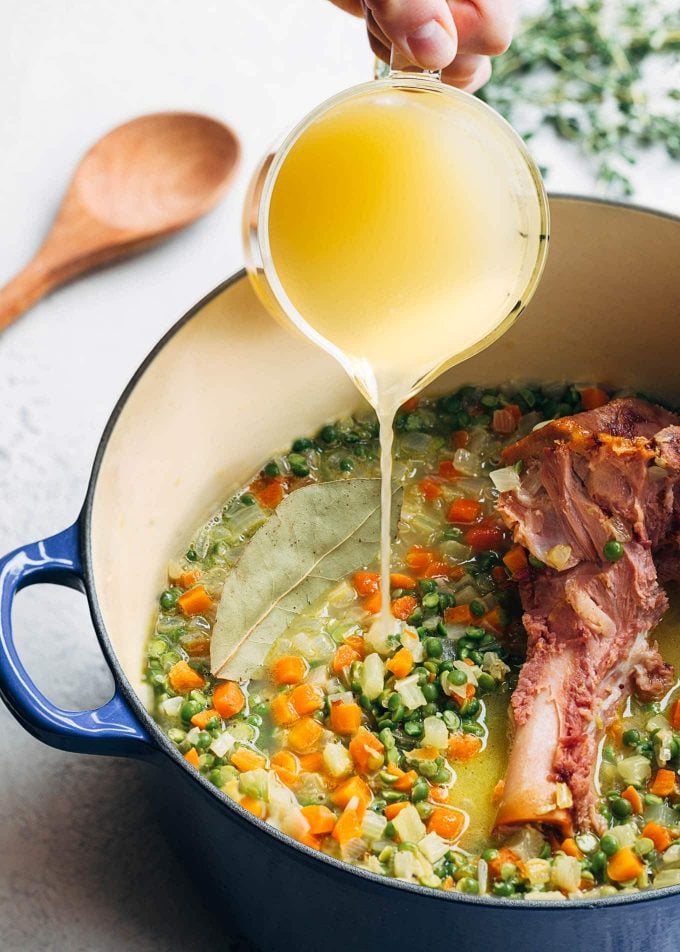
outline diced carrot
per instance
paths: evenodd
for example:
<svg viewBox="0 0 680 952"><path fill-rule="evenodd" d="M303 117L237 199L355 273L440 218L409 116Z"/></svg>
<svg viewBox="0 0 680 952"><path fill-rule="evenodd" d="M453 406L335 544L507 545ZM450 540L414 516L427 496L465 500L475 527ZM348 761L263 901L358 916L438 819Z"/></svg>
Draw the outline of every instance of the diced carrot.
<svg viewBox="0 0 680 952"><path fill-rule="evenodd" d="M454 734L450 736L447 751L447 755L449 759L454 761L465 762L471 759L481 750L482 744L481 739L471 734Z"/></svg>
<svg viewBox="0 0 680 952"><path fill-rule="evenodd" d="M379 769L383 763L384 746L374 734L367 730L361 728L354 736L349 745L349 751L358 772L365 774Z"/></svg>
<svg viewBox="0 0 680 952"><path fill-rule="evenodd" d="M300 684L291 691L290 698L291 702L297 713L301 716L311 714L320 709L323 705L323 700L320 690L309 684Z"/></svg>
<svg viewBox="0 0 680 952"><path fill-rule="evenodd" d="M467 524L475 522L482 515L482 506L477 500L466 498L460 498L454 500L449 508L447 515L447 520L452 523Z"/></svg>
<svg viewBox="0 0 680 952"><path fill-rule="evenodd" d="M344 644L339 646L334 655L331 667L334 673L338 674L354 662L360 660L359 654L348 644Z"/></svg>
<svg viewBox="0 0 680 952"><path fill-rule="evenodd" d="M191 748L184 756L184 759L193 767L196 769L199 769L199 757L198 753L195 748Z"/></svg>
<svg viewBox="0 0 680 952"><path fill-rule="evenodd" d="M633 814L642 815L644 807L642 798L637 790L630 784L621 794L622 798L627 800L631 804Z"/></svg>
<svg viewBox="0 0 680 952"><path fill-rule="evenodd" d="M278 685L293 684L297 684L304 679L308 669L307 664L303 658L293 655L285 655L276 659L272 666L272 675L274 682Z"/></svg>
<svg viewBox="0 0 680 952"><path fill-rule="evenodd" d="M297 753L304 753L313 749L318 743L324 732L323 726L316 720L310 717L303 717L294 724L290 729L288 733L288 744L293 751Z"/></svg>
<svg viewBox="0 0 680 952"><path fill-rule="evenodd" d="M509 405L494 411L492 421L492 428L494 432L502 434L509 434L514 432L517 428L518 423L521 416L521 409L516 405Z"/></svg>
<svg viewBox="0 0 680 952"><path fill-rule="evenodd" d="M680 730L680 697L674 703L671 708L670 717L671 725L674 730Z"/></svg>
<svg viewBox="0 0 680 952"><path fill-rule="evenodd" d="M438 474L442 477L449 480L457 478L463 475L456 468L452 460L448 459L445 459L440 461L438 469Z"/></svg>
<svg viewBox="0 0 680 952"><path fill-rule="evenodd" d="M569 837L561 842L560 848L565 854L580 860L584 855L578 847L573 837Z"/></svg>
<svg viewBox="0 0 680 952"><path fill-rule="evenodd" d="M235 751L230 757L230 761L240 772L244 772L264 767L266 763L265 757L258 753L247 748L243 747Z"/></svg>
<svg viewBox="0 0 680 952"><path fill-rule="evenodd" d="M377 591L363 602L363 607L366 612L370 614L376 614L381 610L382 600L381 592Z"/></svg>
<svg viewBox="0 0 680 952"><path fill-rule="evenodd" d="M452 697L452 699L458 706L462 706L465 701L474 697L476 692L475 685L470 682L465 685L465 698L455 693Z"/></svg>
<svg viewBox="0 0 680 952"><path fill-rule="evenodd" d="M264 810L263 804L261 800L249 796L245 796L240 800L240 805L245 809L259 819L263 816Z"/></svg>
<svg viewBox="0 0 680 952"><path fill-rule="evenodd" d="M479 623L484 628L497 633L502 632L506 626L504 622L504 617L501 612L500 608L496 606L484 615Z"/></svg>
<svg viewBox="0 0 680 952"><path fill-rule="evenodd" d="M260 504L266 508L273 509L282 501L285 493L285 485L283 476L276 476L274 477L262 477L255 480L249 487L249 492L254 495Z"/></svg>
<svg viewBox="0 0 680 952"><path fill-rule="evenodd" d="M301 771L305 773L320 773L324 771L325 767L323 756L318 750L314 752L300 754L299 759Z"/></svg>
<svg viewBox="0 0 680 952"><path fill-rule="evenodd" d="M179 694L185 694L192 690L199 690L204 687L205 682L202 676L192 668L189 665L186 661L182 660L173 665L168 674L168 677L173 690Z"/></svg>
<svg viewBox="0 0 680 952"><path fill-rule="evenodd" d="M609 860L607 866L607 871L609 878L616 882L624 882L636 879L644 869L644 865L640 859L633 851L630 847L621 847Z"/></svg>
<svg viewBox="0 0 680 952"><path fill-rule="evenodd" d="M310 831L306 831L297 835L296 838L297 842L316 850L321 850L320 838L315 836Z"/></svg>
<svg viewBox="0 0 680 952"><path fill-rule="evenodd" d="M336 816L328 807L321 805L309 805L302 808L301 812L309 824L311 835L321 836L332 832L336 822Z"/></svg>
<svg viewBox="0 0 680 952"><path fill-rule="evenodd" d="M406 647L402 647L386 662L386 667L397 679L401 679L405 677L410 673L414 666L414 659L412 654Z"/></svg>
<svg viewBox="0 0 680 952"><path fill-rule="evenodd" d="M385 807L384 812L385 817L390 821L394 819L402 810L408 806L410 801L405 800L390 804Z"/></svg>
<svg viewBox="0 0 680 952"><path fill-rule="evenodd" d="M402 792L409 792L412 788L418 778L418 773L414 770L408 770L410 771L402 772L401 775L392 786L393 789Z"/></svg>
<svg viewBox="0 0 680 952"><path fill-rule="evenodd" d="M449 796L449 790L447 787L438 785L430 787L429 796L430 800L436 803L447 803Z"/></svg>
<svg viewBox="0 0 680 952"><path fill-rule="evenodd" d="M391 601L391 612L393 616L401 620L407 620L415 610L418 604L418 599L414 596L407 595Z"/></svg>
<svg viewBox="0 0 680 952"><path fill-rule="evenodd" d="M511 573L513 577L522 577L528 573L529 563L524 548L520 545L514 545L508 552L503 555L503 561Z"/></svg>
<svg viewBox="0 0 680 952"><path fill-rule="evenodd" d="M356 703L337 701L331 704L330 719L330 726L333 731L340 734L353 734L358 730L361 725L361 709Z"/></svg>
<svg viewBox="0 0 680 952"><path fill-rule="evenodd" d="M364 806L368 805L372 799L371 791L367 784L358 776L354 775L345 781L336 788L331 795L331 800L334 805L344 809L348 804L352 798L357 797L359 802Z"/></svg>
<svg viewBox="0 0 680 952"><path fill-rule="evenodd" d="M476 551L486 551L497 548L503 543L504 537L502 530L498 527L488 526L480 526L469 529L464 536L464 542Z"/></svg>
<svg viewBox="0 0 680 952"><path fill-rule="evenodd" d="M405 412L412 412L417 409L420 403L420 396L415 396L408 399L405 403L401 405L400 409Z"/></svg>
<svg viewBox="0 0 680 952"><path fill-rule="evenodd" d="M240 712L245 707L245 698L237 682L233 681L225 681L216 686L213 691L213 706L218 712L223 719L227 720Z"/></svg>
<svg viewBox="0 0 680 952"><path fill-rule="evenodd" d="M672 837L670 831L665 827L655 822L648 822L642 830L642 836L649 838L653 841L655 849L659 852L665 851L670 845L672 841Z"/></svg>
<svg viewBox="0 0 680 952"><path fill-rule="evenodd" d="M444 614L444 619L446 624L472 625L475 620L468 604L464 604L446 608Z"/></svg>
<svg viewBox="0 0 680 952"><path fill-rule="evenodd" d="M207 725L213 717L220 717L216 709L208 709L197 713L191 719L191 723L201 730L205 729Z"/></svg>
<svg viewBox="0 0 680 952"><path fill-rule="evenodd" d="M519 856L512 850L506 847L501 847L498 851L498 856L493 859L488 861L488 868L489 876L494 880L499 879L502 866L507 863L512 863L517 865L519 861Z"/></svg>
<svg viewBox="0 0 680 952"><path fill-rule="evenodd" d="M400 588L404 588L408 589L415 588L415 581L411 576L401 573L392 573L390 576L390 585L391 589Z"/></svg>
<svg viewBox="0 0 680 952"><path fill-rule="evenodd" d="M491 575L495 583L500 586L507 586L509 580L507 572L503 566L497 565L491 569Z"/></svg>
<svg viewBox="0 0 680 952"><path fill-rule="evenodd" d="M580 390L581 401L584 410L592 410L601 407L609 402L609 396L603 389L596 387L591 387Z"/></svg>
<svg viewBox="0 0 680 952"><path fill-rule="evenodd" d="M407 566L417 572L423 572L435 559L435 555L430 551L421 546L413 545L406 554L405 561Z"/></svg>
<svg viewBox="0 0 680 952"><path fill-rule="evenodd" d="M360 597L367 597L374 594L380 590L380 574L375 572L362 571L355 572L352 578L352 583L355 590Z"/></svg>
<svg viewBox="0 0 680 952"><path fill-rule="evenodd" d="M197 569L186 571L181 574L177 580L179 585L183 588L187 589L196 584L201 576L201 572Z"/></svg>
<svg viewBox="0 0 680 952"><path fill-rule="evenodd" d="M496 804L500 803L504 793L505 787L505 779L501 777L497 782L494 787L492 794L492 802Z"/></svg>
<svg viewBox="0 0 680 952"><path fill-rule="evenodd" d="M650 788L650 792L658 796L664 797L674 793L676 785L676 776L674 770L662 769L658 769Z"/></svg>
<svg viewBox="0 0 680 952"><path fill-rule="evenodd" d="M292 724L298 719L298 715L290 700L290 694L286 693L282 693L275 696L270 703L270 713L274 723L278 726L287 726Z"/></svg>
<svg viewBox="0 0 680 952"><path fill-rule="evenodd" d="M456 449L465 448L468 444L470 436L469 432L464 429L459 429L451 434L452 444Z"/></svg>
<svg viewBox="0 0 680 952"><path fill-rule="evenodd" d="M361 823L365 812L365 808L360 803L359 806L345 809L336 823L331 836L341 845L355 839L361 838L362 832L362 828Z"/></svg>
<svg viewBox="0 0 680 952"><path fill-rule="evenodd" d="M362 658L365 656L365 648L363 635L354 634L346 638L344 643L349 646Z"/></svg>
<svg viewBox="0 0 680 952"><path fill-rule="evenodd" d="M192 616L209 612L213 607L214 603L213 600L202 585L197 586L185 592L178 598L177 603L183 614L187 616Z"/></svg>
<svg viewBox="0 0 680 952"><path fill-rule="evenodd" d="M438 807L433 810L427 822L427 829L428 833L436 833L443 838L449 840L453 840L460 835L465 825L466 815L461 811L450 808L442 807Z"/></svg>
<svg viewBox="0 0 680 952"><path fill-rule="evenodd" d="M290 752L286 750L283 750L278 752L271 757L271 764L272 768L278 768L286 770L296 775L298 771L298 759Z"/></svg>
<svg viewBox="0 0 680 952"><path fill-rule="evenodd" d="M418 490L425 500L429 502L435 502L441 495L442 490L441 486L430 477L424 477L418 484Z"/></svg>
<svg viewBox="0 0 680 952"><path fill-rule="evenodd" d="M441 887L443 891L450 891L454 889L455 883L451 876L447 876L442 882Z"/></svg>
<svg viewBox="0 0 680 952"><path fill-rule="evenodd" d="M452 580L457 580L463 576L465 570L460 566L453 566L446 562L442 561L435 561L428 566L422 574L423 578L444 578Z"/></svg>

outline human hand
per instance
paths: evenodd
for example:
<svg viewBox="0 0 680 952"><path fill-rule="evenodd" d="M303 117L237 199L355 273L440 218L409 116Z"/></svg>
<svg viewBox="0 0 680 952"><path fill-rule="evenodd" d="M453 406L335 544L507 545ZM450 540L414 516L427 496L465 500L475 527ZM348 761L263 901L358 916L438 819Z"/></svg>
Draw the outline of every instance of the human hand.
<svg viewBox="0 0 680 952"><path fill-rule="evenodd" d="M337 6L354 15L365 17L371 48L378 57L389 63L392 45L413 64L426 69L441 70L445 82L471 92L481 87L491 76L491 57L504 52L511 41L516 11L516 0L330 0Z"/></svg>

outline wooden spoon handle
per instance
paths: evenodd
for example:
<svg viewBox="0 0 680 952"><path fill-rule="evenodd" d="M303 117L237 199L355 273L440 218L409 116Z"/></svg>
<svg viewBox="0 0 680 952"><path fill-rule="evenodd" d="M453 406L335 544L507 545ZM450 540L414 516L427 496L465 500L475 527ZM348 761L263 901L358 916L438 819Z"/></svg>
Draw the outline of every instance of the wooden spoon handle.
<svg viewBox="0 0 680 952"><path fill-rule="evenodd" d="M32 261L0 290L0 331L2 331L53 288L64 280L64 275L47 268L39 253Z"/></svg>

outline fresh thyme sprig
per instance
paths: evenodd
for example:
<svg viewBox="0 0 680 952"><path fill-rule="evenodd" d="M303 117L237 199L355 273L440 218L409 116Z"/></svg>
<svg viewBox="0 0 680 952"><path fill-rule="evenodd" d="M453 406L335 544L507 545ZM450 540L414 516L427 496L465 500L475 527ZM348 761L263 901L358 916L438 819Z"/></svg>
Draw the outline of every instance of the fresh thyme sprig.
<svg viewBox="0 0 680 952"><path fill-rule="evenodd" d="M504 115L527 140L543 126L551 126L559 136L574 143L590 160L599 181L609 193L630 196L634 192L626 167L635 163L638 147L662 145L671 157L680 159L680 18L676 2L665 3L660 0L547 0L544 14L523 20L510 50L495 60L492 79L478 95Z"/></svg>

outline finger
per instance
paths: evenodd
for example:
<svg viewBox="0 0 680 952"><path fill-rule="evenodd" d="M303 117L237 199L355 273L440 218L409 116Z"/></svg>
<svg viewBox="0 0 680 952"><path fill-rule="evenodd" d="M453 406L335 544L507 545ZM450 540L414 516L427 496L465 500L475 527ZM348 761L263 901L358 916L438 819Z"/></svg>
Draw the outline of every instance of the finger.
<svg viewBox="0 0 680 952"><path fill-rule="evenodd" d="M346 12L358 17L363 17L363 9L361 0L330 0L333 4Z"/></svg>
<svg viewBox="0 0 680 952"><path fill-rule="evenodd" d="M408 60L425 69L442 69L454 59L457 47L457 34L452 14L445 0L366 0L366 5L383 34Z"/></svg>
<svg viewBox="0 0 680 952"><path fill-rule="evenodd" d="M471 93L476 91L490 79L492 70L490 57L476 54L462 54L458 53L452 64L442 72L442 79L448 84Z"/></svg>
<svg viewBox="0 0 680 952"><path fill-rule="evenodd" d="M517 13L517 0L448 0L458 34L458 47L461 52L494 56L505 52L511 41Z"/></svg>

